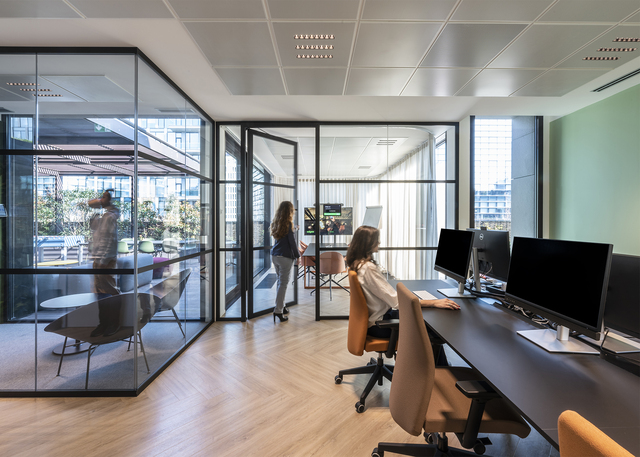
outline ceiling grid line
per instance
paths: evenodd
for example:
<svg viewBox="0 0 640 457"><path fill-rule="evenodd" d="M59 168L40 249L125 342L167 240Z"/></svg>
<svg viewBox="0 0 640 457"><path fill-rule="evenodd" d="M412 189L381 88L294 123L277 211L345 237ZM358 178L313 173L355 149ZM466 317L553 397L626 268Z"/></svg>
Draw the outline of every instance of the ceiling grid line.
<svg viewBox="0 0 640 457"><path fill-rule="evenodd" d="M359 33L361 21L364 10L365 0L359 0L357 19L355 25L351 45L349 57L347 62L347 66L345 78L341 95L346 95L348 84L350 77L354 53Z"/></svg>
<svg viewBox="0 0 640 457"><path fill-rule="evenodd" d="M86 15L85 15L68 0L63 0L63 3L70 7L73 11L77 13L82 19L87 19Z"/></svg>
<svg viewBox="0 0 640 457"><path fill-rule="evenodd" d="M269 32L272 42L274 50L276 61L284 89L285 95L289 95L289 90L287 82L285 73L283 67L276 36L274 29L271 15L267 0L262 0L262 4L263 6Z"/></svg>

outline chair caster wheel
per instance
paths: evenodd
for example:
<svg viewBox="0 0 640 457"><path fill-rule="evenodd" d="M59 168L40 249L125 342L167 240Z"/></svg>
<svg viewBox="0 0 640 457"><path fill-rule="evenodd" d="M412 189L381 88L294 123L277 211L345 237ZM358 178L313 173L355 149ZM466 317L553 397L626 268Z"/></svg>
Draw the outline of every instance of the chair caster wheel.
<svg viewBox="0 0 640 457"><path fill-rule="evenodd" d="M341 375L336 375L334 379L335 380L335 384L341 384L342 380L343 379Z"/></svg>
<svg viewBox="0 0 640 457"><path fill-rule="evenodd" d="M476 443L473 448L474 452L479 455L483 455L485 453L486 449L485 445L482 443Z"/></svg>
<svg viewBox="0 0 640 457"><path fill-rule="evenodd" d="M425 441L429 444L434 444L434 437L432 433L429 433L425 432L424 435Z"/></svg>
<svg viewBox="0 0 640 457"><path fill-rule="evenodd" d="M361 413L364 412L365 408L365 405L359 401L355 404L355 406L357 413Z"/></svg>
<svg viewBox="0 0 640 457"><path fill-rule="evenodd" d="M378 451L378 448L374 448L373 453L372 451L371 457L383 457L384 455L384 451Z"/></svg>

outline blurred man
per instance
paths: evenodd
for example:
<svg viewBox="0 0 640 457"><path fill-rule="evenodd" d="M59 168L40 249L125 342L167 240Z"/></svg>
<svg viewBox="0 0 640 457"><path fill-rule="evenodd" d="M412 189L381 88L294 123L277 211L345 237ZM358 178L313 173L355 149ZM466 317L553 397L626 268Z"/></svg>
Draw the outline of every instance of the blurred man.
<svg viewBox="0 0 640 457"><path fill-rule="evenodd" d="M103 208L105 211L102 216L94 221L95 228L93 234L92 247L93 269L115 269L117 256L117 223L120 214L119 209L112 205L110 189L104 192L100 198L91 200L88 203L91 208ZM116 286L115 275L109 274L95 275L94 286L95 292L105 294L116 295L120 293Z"/></svg>

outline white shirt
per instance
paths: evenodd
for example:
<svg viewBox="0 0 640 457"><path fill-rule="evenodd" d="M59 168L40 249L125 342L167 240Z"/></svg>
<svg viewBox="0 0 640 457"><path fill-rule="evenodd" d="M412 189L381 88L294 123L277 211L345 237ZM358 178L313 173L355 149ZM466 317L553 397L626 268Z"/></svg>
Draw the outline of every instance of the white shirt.
<svg viewBox="0 0 640 457"><path fill-rule="evenodd" d="M368 327L372 327L376 321L380 320L385 313L392 308L398 308L397 296L397 292L387 281L376 265L369 261L362 263L357 271L358 279L367 302L369 314Z"/></svg>

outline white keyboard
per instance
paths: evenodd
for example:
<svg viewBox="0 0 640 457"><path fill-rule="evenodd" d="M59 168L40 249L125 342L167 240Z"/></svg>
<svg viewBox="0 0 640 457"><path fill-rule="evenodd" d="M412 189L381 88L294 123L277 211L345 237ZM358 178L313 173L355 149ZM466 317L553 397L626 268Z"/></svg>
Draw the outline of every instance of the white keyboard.
<svg viewBox="0 0 640 457"><path fill-rule="evenodd" d="M419 298L423 300L436 300L437 298L430 293L425 290L420 290L418 291L413 291L414 294Z"/></svg>

